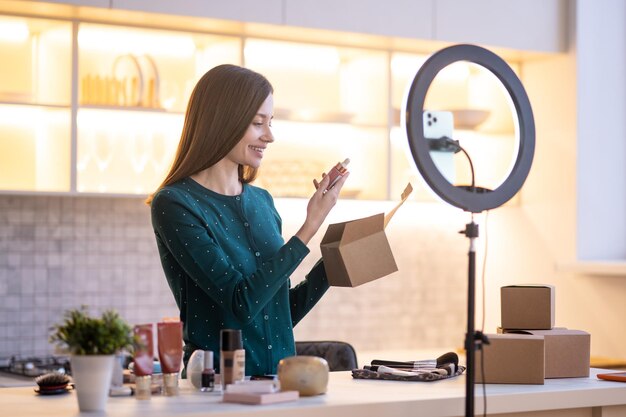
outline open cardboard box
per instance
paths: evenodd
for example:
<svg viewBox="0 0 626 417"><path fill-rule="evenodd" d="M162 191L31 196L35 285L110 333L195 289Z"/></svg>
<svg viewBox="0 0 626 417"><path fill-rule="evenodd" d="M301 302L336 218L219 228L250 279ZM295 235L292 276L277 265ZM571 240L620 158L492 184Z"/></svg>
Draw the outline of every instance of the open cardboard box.
<svg viewBox="0 0 626 417"><path fill-rule="evenodd" d="M355 287L390 274L398 270L390 245L385 232L385 228L397 210L406 200L412 191L412 187L409 183L403 192L401 201L386 215L381 213L368 217L329 225L320 245L323 260L329 284L333 286L348 287Z"/></svg>

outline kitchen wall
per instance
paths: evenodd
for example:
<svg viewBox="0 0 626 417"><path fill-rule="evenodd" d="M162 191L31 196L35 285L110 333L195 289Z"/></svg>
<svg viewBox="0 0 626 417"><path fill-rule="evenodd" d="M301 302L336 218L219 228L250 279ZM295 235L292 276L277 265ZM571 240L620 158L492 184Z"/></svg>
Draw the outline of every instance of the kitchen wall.
<svg viewBox="0 0 626 417"><path fill-rule="evenodd" d="M97 309L114 306L132 323L154 321L177 313L159 265L149 223L149 212L139 199L56 196L0 196L0 356L51 352L46 339L49 325L59 320L64 309L86 303ZM550 283L556 286L556 325L590 331L593 354L624 358L623 318L626 314L624 277L588 275L563 270L560 266L576 259L576 204L577 124L576 103L584 98L577 94L575 41L568 52L524 63L521 73L534 110L537 127L537 144L534 164L518 204L491 211L485 225L485 215L476 216L482 228L477 252L479 282L482 262L488 242L485 282L486 331L492 332L499 323L499 289L502 285L530 282ZM351 341L358 349L460 347L464 338L466 300L467 240L457 233L468 220L468 215L440 204L406 203L387 229L400 272L355 289L332 288L313 312L296 329L297 339L337 339ZM341 201L328 221L340 221L389 209L392 203ZM276 203L285 221L285 237L293 233L303 219L306 200L280 200ZM294 276L294 285L319 255L320 233L310 245L313 252ZM481 282L477 283L477 325L481 323ZM612 203L607 195L602 204Z"/></svg>

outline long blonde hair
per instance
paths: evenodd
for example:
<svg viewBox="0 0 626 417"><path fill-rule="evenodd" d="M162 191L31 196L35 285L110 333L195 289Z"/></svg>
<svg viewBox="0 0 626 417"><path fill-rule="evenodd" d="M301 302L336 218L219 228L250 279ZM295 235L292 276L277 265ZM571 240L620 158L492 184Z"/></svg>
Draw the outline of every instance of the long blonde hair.
<svg viewBox="0 0 626 417"><path fill-rule="evenodd" d="M153 194L148 197L145 203L150 204L156 192L162 188L214 165L228 154L242 138L261 105L273 91L273 87L263 75L239 66L225 64L213 68L202 76L192 92L186 112L181 138L175 156L174 161L166 177ZM240 182L251 183L257 175L257 168L240 165L238 169Z"/></svg>

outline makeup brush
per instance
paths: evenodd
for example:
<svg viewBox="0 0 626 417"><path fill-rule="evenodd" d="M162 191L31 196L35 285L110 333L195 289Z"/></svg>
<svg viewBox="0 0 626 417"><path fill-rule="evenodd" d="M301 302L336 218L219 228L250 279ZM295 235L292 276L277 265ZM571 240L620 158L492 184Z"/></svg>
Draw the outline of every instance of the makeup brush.
<svg viewBox="0 0 626 417"><path fill-rule="evenodd" d="M456 369L458 365L458 355L453 352L449 352L440 356L436 359L432 359L415 361L397 361L377 360L379 359L372 360L371 365L376 366L380 365L402 369L409 369L438 368L448 364L454 364Z"/></svg>

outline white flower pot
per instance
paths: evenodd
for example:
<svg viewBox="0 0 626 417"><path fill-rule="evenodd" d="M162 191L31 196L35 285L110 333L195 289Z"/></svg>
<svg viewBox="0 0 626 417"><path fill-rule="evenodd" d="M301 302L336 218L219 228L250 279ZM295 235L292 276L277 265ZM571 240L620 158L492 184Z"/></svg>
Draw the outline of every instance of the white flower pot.
<svg viewBox="0 0 626 417"><path fill-rule="evenodd" d="M113 355L72 355L71 360L72 375L75 385L80 411L104 411L109 393L115 356Z"/></svg>

